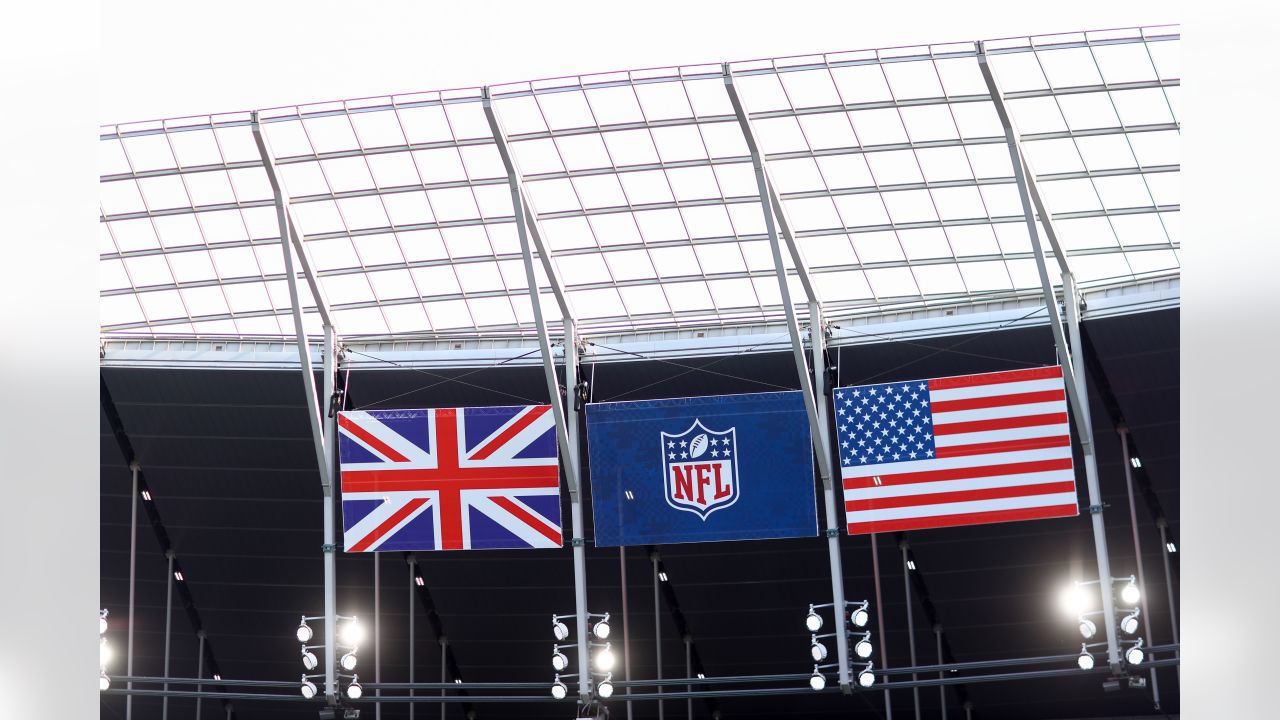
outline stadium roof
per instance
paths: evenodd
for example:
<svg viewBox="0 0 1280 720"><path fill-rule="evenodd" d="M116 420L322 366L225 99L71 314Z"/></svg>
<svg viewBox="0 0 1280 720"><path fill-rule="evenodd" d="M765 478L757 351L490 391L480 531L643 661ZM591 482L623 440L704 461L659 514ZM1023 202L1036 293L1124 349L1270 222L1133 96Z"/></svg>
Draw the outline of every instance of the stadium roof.
<svg viewBox="0 0 1280 720"><path fill-rule="evenodd" d="M1036 296L1039 283L1001 125L977 64L977 42L964 42L729 63L829 319ZM747 146L728 100L720 64L573 76L489 88L581 331L601 333L777 321L782 309ZM505 170L481 108L482 87L264 109L260 119L340 336L410 336L427 333L532 334L533 323ZM102 329L106 334L275 336L293 333L272 191L250 131L250 112L109 125L102 131L101 226ZM1077 281L1088 290L1178 275L1178 29L1164 26L991 40L984 43ZM309 334L321 329L309 293L302 287Z"/></svg>

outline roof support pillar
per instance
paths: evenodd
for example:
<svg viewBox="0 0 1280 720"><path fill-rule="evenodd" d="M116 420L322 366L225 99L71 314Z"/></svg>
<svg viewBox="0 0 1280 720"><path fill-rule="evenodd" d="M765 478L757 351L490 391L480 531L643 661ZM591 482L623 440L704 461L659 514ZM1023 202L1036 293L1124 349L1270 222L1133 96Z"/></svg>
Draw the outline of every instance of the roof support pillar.
<svg viewBox="0 0 1280 720"><path fill-rule="evenodd" d="M796 244L786 212L775 191L748 116L738 94L730 67L725 63L722 72L727 92L750 152L801 389L809 421L812 441L824 490L824 500L833 597L834 632L837 642L840 687L845 694L851 692L842 562L839 543L840 527L836 509L830 436L826 413L826 396L823 348L825 339L821 308L805 262ZM802 285L808 297L811 329L811 339L814 374L811 378L782 253L779 229L786 243Z"/></svg>
<svg viewBox="0 0 1280 720"><path fill-rule="evenodd" d="M281 240L282 255L290 298L309 421L311 428L324 501L323 524L325 647L325 699L332 705L338 701L335 672L336 594L336 542L333 480L336 419L324 416L316 389L309 345L303 323L303 311L299 297L297 273L294 266L295 251L320 315L324 331L324 361L326 400L332 396L335 367L335 333L324 294L312 269L291 211L288 195L279 180L273 155L255 112L252 117L251 129L274 195Z"/></svg>
<svg viewBox="0 0 1280 720"><path fill-rule="evenodd" d="M1022 203L1033 253L1037 265L1050 322L1063 372L1066 392L1075 416L1077 432L1083 450L1087 485L1107 643L1108 663L1115 674L1122 671L1118 645L1112 579L1107 548L1085 373L1075 371L1073 359L1083 352L1080 338L1078 293L1064 254L1057 240L1051 215L1045 210L1033 175L1027 170L1015 122L1009 113L997 80L990 67L983 43L979 42L977 57L981 71L1004 129L1016 183ZM1068 328L1064 330L1063 321L1048 270L1046 256L1040 241L1036 217L1038 211L1061 271Z"/></svg>
<svg viewBox="0 0 1280 720"><path fill-rule="evenodd" d="M571 506L570 529L574 568L576 635L579 696L582 703L589 701L592 695L589 646L587 636L586 573L580 486L580 468L577 412L574 402L578 357L573 315L568 304L559 275L543 242L537 219L523 189L522 176L515 158L510 151L504 127L493 106L488 87L483 90L483 108L507 174L514 213L551 407L555 418L560 459L569 493ZM562 397L546 320L541 305L533 259L535 245L562 315L566 380L566 394Z"/></svg>

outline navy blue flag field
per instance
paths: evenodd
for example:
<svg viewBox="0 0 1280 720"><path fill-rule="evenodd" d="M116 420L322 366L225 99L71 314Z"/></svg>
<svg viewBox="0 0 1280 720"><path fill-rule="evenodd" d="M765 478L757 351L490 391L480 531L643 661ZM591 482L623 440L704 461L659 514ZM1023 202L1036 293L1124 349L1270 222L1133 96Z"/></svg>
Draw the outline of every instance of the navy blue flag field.
<svg viewBox="0 0 1280 720"><path fill-rule="evenodd" d="M596 546L610 546L816 536L817 526L811 440L802 394L795 391L593 404L587 406L588 445Z"/></svg>

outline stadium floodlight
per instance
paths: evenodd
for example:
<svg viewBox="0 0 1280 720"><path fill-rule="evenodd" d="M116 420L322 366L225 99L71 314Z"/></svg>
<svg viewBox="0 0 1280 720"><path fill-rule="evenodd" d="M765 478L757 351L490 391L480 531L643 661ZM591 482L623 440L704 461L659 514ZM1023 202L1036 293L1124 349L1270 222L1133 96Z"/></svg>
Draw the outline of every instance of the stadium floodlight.
<svg viewBox="0 0 1280 720"><path fill-rule="evenodd" d="M1139 609L1135 608L1133 611L1120 620L1120 627L1123 632L1130 635L1136 634L1139 624L1138 619L1139 613Z"/></svg>
<svg viewBox="0 0 1280 720"><path fill-rule="evenodd" d="M318 665L318 660L315 654L309 650L304 646L302 649L302 661L304 668L309 671L315 669Z"/></svg>
<svg viewBox="0 0 1280 720"><path fill-rule="evenodd" d="M110 688L110 679L104 671L100 675L100 683L99 687L100 691L104 691Z"/></svg>
<svg viewBox="0 0 1280 720"><path fill-rule="evenodd" d="M813 674L809 680L809 684L812 690L817 691L823 690L826 686L826 677L820 672L819 667L815 665Z"/></svg>
<svg viewBox="0 0 1280 720"><path fill-rule="evenodd" d="M823 627L823 619L821 615L816 612L813 605L810 605L809 612L805 619L805 626L811 633L815 633Z"/></svg>
<svg viewBox="0 0 1280 720"><path fill-rule="evenodd" d="M353 649L341 657L339 662L342 669L349 672L354 670L358 664L357 651Z"/></svg>
<svg viewBox="0 0 1280 720"><path fill-rule="evenodd" d="M1145 660L1145 654L1142 648L1142 641L1140 637L1137 642L1125 652L1125 658L1128 663L1135 666L1139 665Z"/></svg>
<svg viewBox="0 0 1280 720"><path fill-rule="evenodd" d="M296 631L296 636L299 642L304 643L310 641L313 636L313 632L304 618Z"/></svg>
<svg viewBox="0 0 1280 720"><path fill-rule="evenodd" d="M611 697L614 691L614 687L612 683L612 674L610 673L607 677L600 682L597 687L597 692L601 698L607 699Z"/></svg>
<svg viewBox="0 0 1280 720"><path fill-rule="evenodd" d="M553 636L558 641L566 640L569 636L569 630L566 624L558 619L553 617Z"/></svg>
<svg viewBox="0 0 1280 720"><path fill-rule="evenodd" d="M1081 652L1077 659L1078 666L1083 670L1091 670L1095 667L1095 662L1094 658L1087 648L1087 645L1082 644Z"/></svg>
<svg viewBox="0 0 1280 720"><path fill-rule="evenodd" d="M339 629L339 639L343 645L351 647L359 646L365 638L365 630L363 625L359 622L358 617L354 616Z"/></svg>
<svg viewBox="0 0 1280 720"><path fill-rule="evenodd" d="M811 637L811 656L814 661L819 663L825 660L828 655L828 651L824 644L819 641L816 635Z"/></svg>
<svg viewBox="0 0 1280 720"><path fill-rule="evenodd" d="M106 638L104 637L100 639L100 667L105 669L111 658L111 651Z"/></svg>
<svg viewBox="0 0 1280 720"><path fill-rule="evenodd" d="M870 632L866 632L860 640L854 646L855 653L861 658L865 659L870 657L873 652L873 647L870 641Z"/></svg>
<svg viewBox="0 0 1280 720"><path fill-rule="evenodd" d="M602 620L599 621L593 626L592 631L597 638L602 640L607 639L610 633L611 629L609 622L608 623L609 617L607 613Z"/></svg>
<svg viewBox="0 0 1280 720"><path fill-rule="evenodd" d="M108 623L106 618L108 617L108 610L104 608L100 610L99 623L99 629L100 635L105 634L108 628Z"/></svg>
<svg viewBox="0 0 1280 720"><path fill-rule="evenodd" d="M1075 583L1062 591L1059 597L1060 604L1064 612L1070 616L1078 616L1089 610L1090 604L1090 597L1079 583Z"/></svg>
<svg viewBox="0 0 1280 720"><path fill-rule="evenodd" d="M358 681L358 676L353 675L351 682L347 688L347 695L350 699L357 700L361 698L364 690Z"/></svg>
<svg viewBox="0 0 1280 720"><path fill-rule="evenodd" d="M857 681L860 686L864 688L869 688L875 683L876 679L873 670L873 662L868 662L863 669L857 674Z"/></svg>
<svg viewBox="0 0 1280 720"><path fill-rule="evenodd" d="M317 688L315 684L304 675L302 678L300 689L301 694L304 698L309 699L314 698L317 692Z"/></svg>
<svg viewBox="0 0 1280 720"><path fill-rule="evenodd" d="M1084 639L1091 639L1096 633L1096 624L1088 618L1082 617L1079 620L1079 629L1081 634Z"/></svg>
<svg viewBox="0 0 1280 720"><path fill-rule="evenodd" d="M850 623L856 627L864 627L869 623L868 601L863 601L856 606L849 615Z"/></svg>
<svg viewBox="0 0 1280 720"><path fill-rule="evenodd" d="M611 644L606 643L604 647L596 653L594 658L596 669L601 672L609 672L613 669L615 662L615 657L611 650Z"/></svg>
<svg viewBox="0 0 1280 720"><path fill-rule="evenodd" d="M1140 598L1140 593L1136 584L1131 580L1121 589L1120 597L1123 602L1131 606L1137 605Z"/></svg>
<svg viewBox="0 0 1280 720"><path fill-rule="evenodd" d="M567 656L560 652L559 652L558 645L553 654L551 662L553 669L559 672L567 669L569 662Z"/></svg>
<svg viewBox="0 0 1280 720"><path fill-rule="evenodd" d="M552 697L558 700L564 700L568 693L568 688L560 679L559 675L556 675L555 681L551 689Z"/></svg>

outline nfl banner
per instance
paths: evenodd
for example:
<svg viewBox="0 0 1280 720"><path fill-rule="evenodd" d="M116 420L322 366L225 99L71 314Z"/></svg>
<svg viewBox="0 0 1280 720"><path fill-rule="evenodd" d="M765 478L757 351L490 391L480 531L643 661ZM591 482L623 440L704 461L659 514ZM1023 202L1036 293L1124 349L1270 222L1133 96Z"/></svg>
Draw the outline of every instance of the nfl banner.
<svg viewBox="0 0 1280 720"><path fill-rule="evenodd" d="M768 393L593 404L586 406L592 501L597 546L610 546L813 536L818 533L810 432L800 392Z"/></svg>
<svg viewBox="0 0 1280 720"><path fill-rule="evenodd" d="M550 405L506 407L381 410L341 412L338 418L344 545L346 552L537 548L562 547L557 442Z"/></svg>
<svg viewBox="0 0 1280 720"><path fill-rule="evenodd" d="M1060 365L1040 368L933 379L836 388L833 394L848 532L855 534L1074 516L1078 510L1064 382Z"/></svg>

